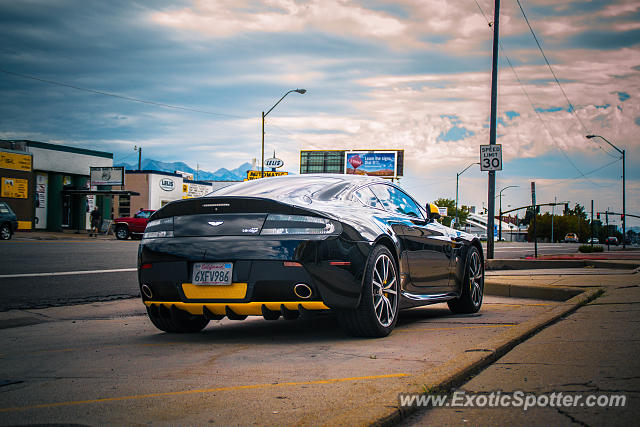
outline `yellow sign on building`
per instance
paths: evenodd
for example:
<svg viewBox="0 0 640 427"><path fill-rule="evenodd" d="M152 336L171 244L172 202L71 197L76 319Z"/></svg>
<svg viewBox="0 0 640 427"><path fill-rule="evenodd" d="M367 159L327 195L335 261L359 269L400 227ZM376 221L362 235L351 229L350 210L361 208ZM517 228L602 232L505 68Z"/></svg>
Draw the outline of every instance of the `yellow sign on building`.
<svg viewBox="0 0 640 427"><path fill-rule="evenodd" d="M16 170L27 171L32 171L32 158L30 155L26 155L14 153L4 152L0 152L0 168Z"/></svg>
<svg viewBox="0 0 640 427"><path fill-rule="evenodd" d="M262 177L262 172L260 171L249 170L248 172L247 170L247 180L249 180L258 179ZM271 177L275 176L288 175L288 172L270 171L264 171L264 177Z"/></svg>
<svg viewBox="0 0 640 427"><path fill-rule="evenodd" d="M8 178L3 177L1 185L1 197L14 198L20 198L24 199L28 198L28 179Z"/></svg>

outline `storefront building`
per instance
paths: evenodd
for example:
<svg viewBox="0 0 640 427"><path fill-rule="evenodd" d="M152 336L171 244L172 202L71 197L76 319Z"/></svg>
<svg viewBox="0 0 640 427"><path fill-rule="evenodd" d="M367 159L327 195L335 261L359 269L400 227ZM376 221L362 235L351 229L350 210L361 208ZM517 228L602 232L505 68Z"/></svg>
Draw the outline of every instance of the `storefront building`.
<svg viewBox="0 0 640 427"><path fill-rule="evenodd" d="M0 200L8 204L18 218L18 229L23 230L28 230L32 228L34 220L34 207L37 202L34 198L34 183L33 162L32 155L20 149L21 147L15 144L0 143L0 183L1 187Z"/></svg>
<svg viewBox="0 0 640 427"><path fill-rule="evenodd" d="M31 171L22 170L32 174L31 178L25 176L27 183L26 202L14 209L14 205L18 204L17 198L7 198L9 204L16 213L24 230L37 229L52 231L61 231L65 229L85 230L89 228L89 212L97 205L106 219L111 215L111 196L88 195L90 167L107 167L113 165L113 154L105 152L28 140L0 140L0 149L6 152L30 157L32 161ZM108 192L109 188L97 188ZM3 176L7 175L3 167Z"/></svg>

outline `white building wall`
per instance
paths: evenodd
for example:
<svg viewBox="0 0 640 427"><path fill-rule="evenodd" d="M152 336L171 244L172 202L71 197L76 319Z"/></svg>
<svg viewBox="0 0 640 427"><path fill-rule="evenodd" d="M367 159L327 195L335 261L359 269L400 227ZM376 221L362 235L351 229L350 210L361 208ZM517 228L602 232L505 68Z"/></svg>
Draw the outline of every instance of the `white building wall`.
<svg viewBox="0 0 640 427"><path fill-rule="evenodd" d="M89 166L104 167L113 166L113 159L109 158L69 152L29 146L27 150L33 154L33 169L44 171L83 175L89 176Z"/></svg>
<svg viewBox="0 0 640 427"><path fill-rule="evenodd" d="M172 176L157 174L149 174L149 209L159 209L166 204L172 201L182 199L183 193L183 187L182 189L183 179L181 176Z"/></svg>

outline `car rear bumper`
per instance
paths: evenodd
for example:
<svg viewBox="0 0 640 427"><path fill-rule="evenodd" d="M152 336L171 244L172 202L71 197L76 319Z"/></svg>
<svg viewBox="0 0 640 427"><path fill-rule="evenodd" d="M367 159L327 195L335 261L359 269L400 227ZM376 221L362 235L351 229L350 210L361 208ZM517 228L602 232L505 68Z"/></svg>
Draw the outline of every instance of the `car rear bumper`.
<svg viewBox="0 0 640 427"><path fill-rule="evenodd" d="M145 304L173 305L186 311L202 314L204 305L214 314L224 314L227 306L234 312L252 315L262 315L263 305L269 310L283 306L287 309L300 306L304 309L313 310L332 308L337 309L356 308L359 303L363 272L370 246L367 242L350 242L337 238L321 240L271 240L259 238L249 241L245 239L192 239L159 239L143 241L140 248L139 261L139 283L148 287L151 297L141 292ZM232 285L197 286L192 284L194 262L233 262ZM311 290L311 295L305 298L298 296L293 288L299 283L306 284Z"/></svg>

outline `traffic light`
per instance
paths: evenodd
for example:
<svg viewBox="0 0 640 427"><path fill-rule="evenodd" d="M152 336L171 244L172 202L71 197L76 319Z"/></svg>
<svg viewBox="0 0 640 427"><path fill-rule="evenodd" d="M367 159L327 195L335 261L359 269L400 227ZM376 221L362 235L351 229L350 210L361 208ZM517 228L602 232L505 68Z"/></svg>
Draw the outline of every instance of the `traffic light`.
<svg viewBox="0 0 640 427"><path fill-rule="evenodd" d="M624 214L622 214L621 217L621 221L624 221Z"/></svg>
<svg viewBox="0 0 640 427"><path fill-rule="evenodd" d="M599 212L595 215L597 215L597 220L600 220L600 213Z"/></svg>

